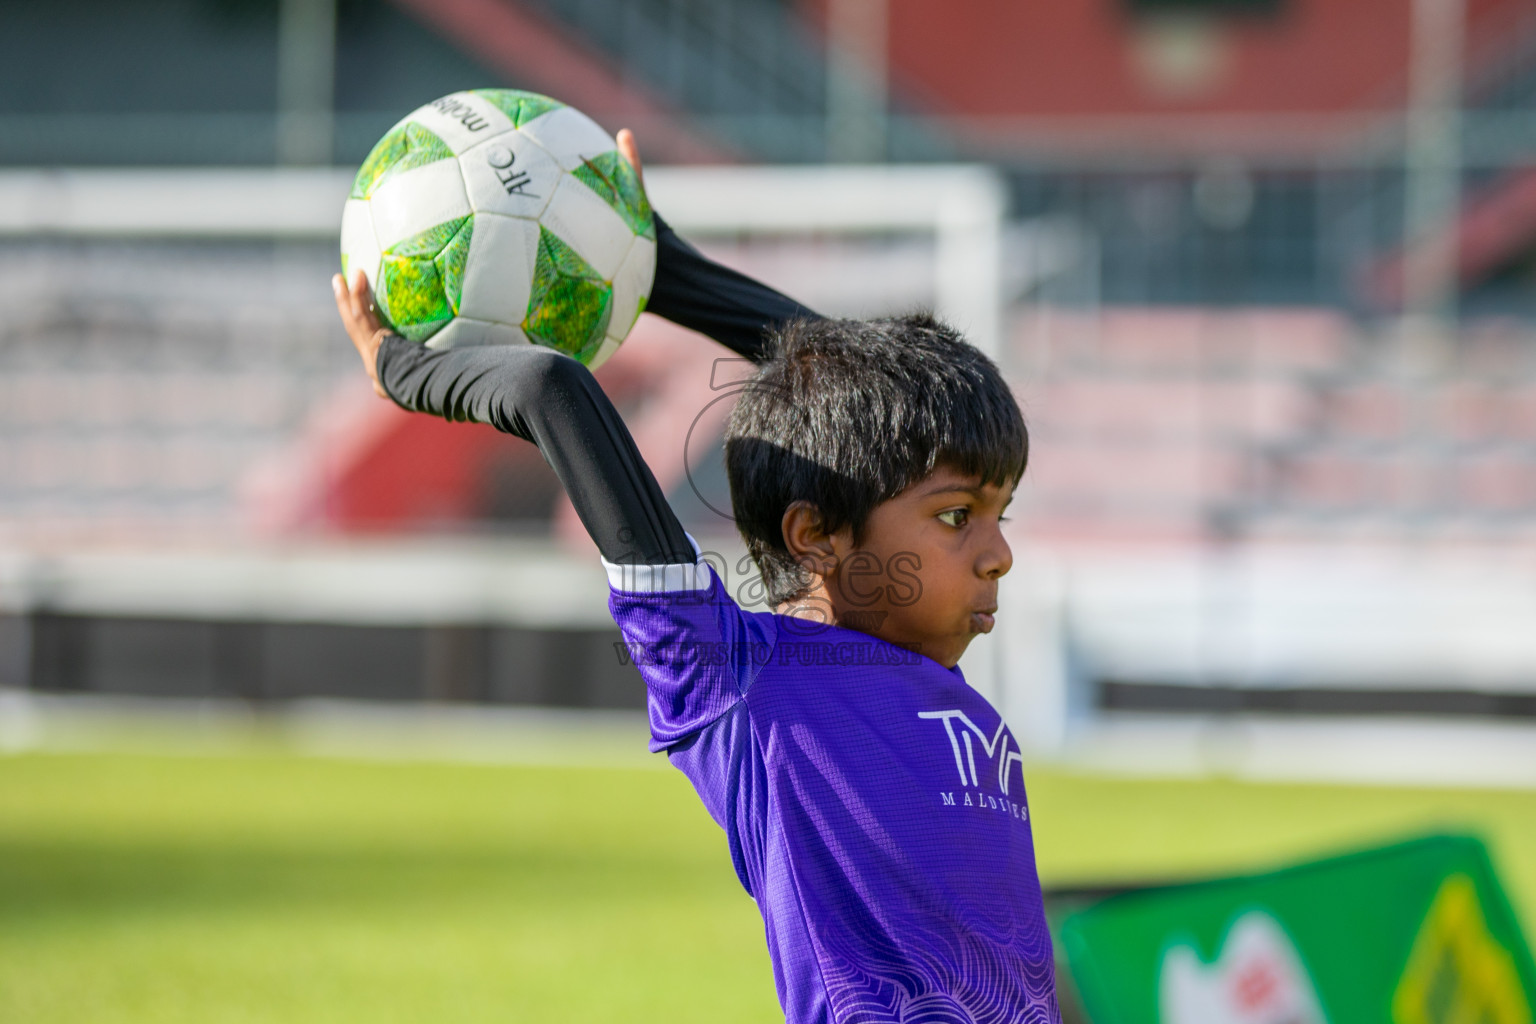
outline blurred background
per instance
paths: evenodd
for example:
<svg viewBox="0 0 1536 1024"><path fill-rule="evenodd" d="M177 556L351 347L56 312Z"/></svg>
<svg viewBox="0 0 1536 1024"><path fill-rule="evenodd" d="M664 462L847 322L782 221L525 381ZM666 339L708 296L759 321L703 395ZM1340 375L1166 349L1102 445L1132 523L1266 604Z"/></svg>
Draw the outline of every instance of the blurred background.
<svg viewBox="0 0 1536 1024"><path fill-rule="evenodd" d="M1246 869L1430 828L1467 828L1488 838L1528 930L1536 919L1536 8L1534 0L1053 0L61 0L0 4L0 745L0 852L11 868L0 906L14 915L10 1020L75 1020L82 991L105 1019L192 1019L237 997L243 1013L413 1019L413 997L354 999L369 979L410 977L425 1008L449 991L548 1020L666 1006L664 978L698 966L720 980L699 1009L772 1019L772 995L751 906L735 898L713 828L671 781L643 772L643 689L616 651L595 553L535 449L484 428L410 417L371 396L331 305L341 199L371 144L411 108L459 88L504 85L548 93L639 136L656 209L709 252L831 315L870 316L933 305L998 359L1026 410L1034 447L1009 530L1016 554L996 632L966 655L967 677L1001 707L1031 756L1042 878L1064 891ZM489 938L459 920L422 978L334 921L316 960L357 985L309 978L262 923L241 939L287 966L230 979L200 960L192 923L167 989L136 989L155 960L127 936L175 907L224 905L214 875L304 903L317 861L381 847L400 852L358 902L405 889L476 907L503 882L471 853L499 850L531 872L565 857L637 848L602 828L603 794L631 787L632 834L674 814L720 872L719 907L674 915L698 960L648 960L652 905L607 949L618 1005L551 990L541 957L592 939L539 885L498 896L541 937L516 950L520 982L482 987ZM727 509L718 437L739 371L705 340L648 316L600 375L680 514L737 589L752 579ZM37 936L122 898L120 966L75 989L83 932L62 931L52 961ZM560 825L543 802L562 785L598 818ZM687 886L700 878L687 853L641 845ZM259 851L235 867L209 853L208 836ZM276 848L309 883L268 877ZM430 888L466 869L481 888ZM127 873L105 882L93 866L109 855ZM618 928L597 900L590 929Z"/></svg>

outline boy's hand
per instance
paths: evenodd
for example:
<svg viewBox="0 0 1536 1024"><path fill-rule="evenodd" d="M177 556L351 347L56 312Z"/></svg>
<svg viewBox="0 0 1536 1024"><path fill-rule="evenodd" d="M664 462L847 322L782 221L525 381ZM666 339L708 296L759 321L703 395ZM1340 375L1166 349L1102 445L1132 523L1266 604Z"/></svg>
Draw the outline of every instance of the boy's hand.
<svg viewBox="0 0 1536 1024"><path fill-rule="evenodd" d="M616 136L616 140L618 151L631 165L640 181L642 190L644 186L642 164L634 134L628 128L620 129Z"/></svg>
<svg viewBox="0 0 1536 1024"><path fill-rule="evenodd" d="M359 270L349 288L341 273L334 275L332 280L334 297L344 326L362 361L376 393L381 397L388 397L377 376L377 352L388 329L382 327L377 316L366 274Z"/></svg>

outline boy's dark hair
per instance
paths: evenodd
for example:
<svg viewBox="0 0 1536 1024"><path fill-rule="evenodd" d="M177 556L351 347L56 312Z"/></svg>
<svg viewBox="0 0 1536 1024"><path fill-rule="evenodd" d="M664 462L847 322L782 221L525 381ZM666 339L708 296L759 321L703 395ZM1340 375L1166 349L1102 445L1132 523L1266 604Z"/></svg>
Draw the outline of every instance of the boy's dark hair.
<svg viewBox="0 0 1536 1024"><path fill-rule="evenodd" d="M725 434L725 456L736 523L762 575L770 606L802 597L812 582L806 570L790 557L782 532L782 518L792 502L805 501L816 507L827 533L851 526L857 543L872 510L945 464L994 485L1020 480L1028 459L1028 435L1020 409L995 365L951 328L925 312L881 320L805 320L789 323L770 343L770 354L734 408Z"/></svg>

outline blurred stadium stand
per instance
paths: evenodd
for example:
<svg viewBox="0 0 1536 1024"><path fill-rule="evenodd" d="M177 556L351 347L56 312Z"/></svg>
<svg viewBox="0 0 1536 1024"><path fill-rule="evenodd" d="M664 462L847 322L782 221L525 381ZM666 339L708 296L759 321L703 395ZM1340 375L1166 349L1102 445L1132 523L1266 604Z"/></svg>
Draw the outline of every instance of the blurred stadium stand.
<svg viewBox="0 0 1536 1024"><path fill-rule="evenodd" d="M1094 315L1041 311L1025 316L1020 354L1031 361L1019 387L1037 427L1029 514L1048 531L1103 536L1166 535L1179 539L1272 540L1359 539L1484 542L1532 540L1533 461L1532 402L1536 381L1529 327L1511 319L1485 320L1461 332L1455 351L1434 367L1417 366L1399 339L1322 308L1185 309L1124 307Z"/></svg>
<svg viewBox="0 0 1536 1024"><path fill-rule="evenodd" d="M885 2L886 58L861 78L827 32L853 0L340 0L324 151L283 151L282 11L330 11L322 0L64 0L0 9L0 165L77 183L59 168L242 168L268 182L278 158L348 169L402 112L454 88L502 83L560 94L614 127L633 125L656 162L986 161L999 168L1011 205L1000 283L1008 309L999 349L1037 439L1018 515L1020 636L1060 647L1044 655L1011 650L1012 663L1056 680L1016 699L1054 701L1062 722L1092 704L1115 710L1531 714L1536 665L1525 593L1536 536L1535 185L1536 10L1522 0L1467 0L1465 70L1455 137L1462 205L1431 228L1456 246L1454 316L1427 330L1401 321L1414 167L1405 150L1413 69L1409 5L1383 0L1073 0L1057 4ZM315 694L617 706L638 704L596 601L551 600L568 618L543 616L517 567L530 559L583 586L593 565L548 470L531 450L484 430L412 420L367 397L325 291L335 246L273 226L271 238L70 233L64 191L9 192L0 184L0 498L2 684L52 689L276 697ZM794 230L712 238L713 252L833 313L864 316L943 299L935 244L912 230ZM708 399L708 348L651 321L603 374L693 529L728 546L710 438L683 456L671 442ZM323 597L376 556L412 566L372 620ZM155 598L155 565L200 550L226 581ZM264 564L310 583L242 586ZM870 118L853 150L839 148L859 111ZM476 564L506 575L503 590L474 578ZM122 551L171 553L124 569Z"/></svg>
<svg viewBox="0 0 1536 1024"><path fill-rule="evenodd" d="M329 271L329 253L286 251L278 258L271 245L60 242L11 243L0 251L0 295L17 314L5 324L0 352L0 426L5 439L0 451L0 516L15 528L68 535L74 531L127 530L172 536L215 531L238 515L237 483L252 462L287 442L325 396L353 374L355 357L334 345L334 310L317 301L315 282Z"/></svg>

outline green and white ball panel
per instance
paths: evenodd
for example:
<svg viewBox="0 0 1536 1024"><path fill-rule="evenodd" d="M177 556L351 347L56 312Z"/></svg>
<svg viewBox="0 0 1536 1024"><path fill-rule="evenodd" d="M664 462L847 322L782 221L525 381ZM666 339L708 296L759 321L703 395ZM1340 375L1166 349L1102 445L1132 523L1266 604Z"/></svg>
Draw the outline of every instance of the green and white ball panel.
<svg viewBox="0 0 1536 1024"><path fill-rule="evenodd" d="M612 279L613 293L612 310L606 336L616 344L629 333L643 308L653 283L656 260L656 242L644 237L637 237L619 269Z"/></svg>
<svg viewBox="0 0 1536 1024"><path fill-rule="evenodd" d="M461 154L486 139L515 127L511 119L498 106L482 96L466 91L452 94L425 105L406 117L401 123L415 122L427 128L444 141L453 154Z"/></svg>
<svg viewBox="0 0 1536 1024"><path fill-rule="evenodd" d="M503 323L486 321L460 316L454 319L425 342L426 347L433 349L501 345L524 345L529 341L520 328Z"/></svg>
<svg viewBox="0 0 1536 1024"><path fill-rule="evenodd" d="M530 136L545 150L552 155L564 170L573 171L587 159L615 148L614 139L594 121L574 108L562 106L538 117L521 126L520 130Z"/></svg>
<svg viewBox="0 0 1536 1024"><path fill-rule="evenodd" d="M537 261L535 265L528 311L521 325L531 341L556 349L587 364L604 341L611 316L612 287L610 282L553 232L541 226Z"/></svg>
<svg viewBox="0 0 1536 1024"><path fill-rule="evenodd" d="M368 203L362 200L348 200L344 207L341 230L342 272L349 285L358 270L364 271L371 288L376 283L381 255L381 249L376 240Z"/></svg>
<svg viewBox="0 0 1536 1024"><path fill-rule="evenodd" d="M474 227L472 217L467 215L430 228L387 249L382 255L375 295L380 311L393 328L409 340L421 342L435 334L457 315L461 300L465 270Z"/></svg>
<svg viewBox="0 0 1536 1024"><path fill-rule="evenodd" d="M537 218L543 213L565 174L552 157L521 131L511 130L490 138L466 151L458 158L470 205L477 212L487 212L516 217Z"/></svg>
<svg viewBox="0 0 1536 1024"><path fill-rule="evenodd" d="M349 198L368 199L392 176L429 163L452 158L454 154L444 141L422 125L407 120L394 127L370 152L355 178Z"/></svg>
<svg viewBox="0 0 1536 1024"><path fill-rule="evenodd" d="M377 242L386 252L394 245L441 224L469 215L472 211L457 160L450 158L421 166L390 176L368 200Z"/></svg>
<svg viewBox="0 0 1536 1024"><path fill-rule="evenodd" d="M654 240L655 233L653 213L637 174L615 149L586 159L572 174L601 198L623 218L634 233Z"/></svg>
<svg viewBox="0 0 1536 1024"><path fill-rule="evenodd" d="M538 222L481 212L474 217L474 232L469 250L460 315L474 319L512 325L521 324L528 310L534 269L537 258L540 229Z"/></svg>
<svg viewBox="0 0 1536 1024"><path fill-rule="evenodd" d="M611 280L621 265L636 237L624 219L602 198L573 176L565 175L561 180L540 221L543 226L573 249L605 280Z"/></svg>
<svg viewBox="0 0 1536 1024"><path fill-rule="evenodd" d="M508 117L515 126L521 126L550 111L564 107L563 103L541 94L512 89L477 89L471 94L494 105Z"/></svg>

